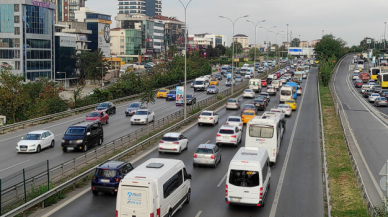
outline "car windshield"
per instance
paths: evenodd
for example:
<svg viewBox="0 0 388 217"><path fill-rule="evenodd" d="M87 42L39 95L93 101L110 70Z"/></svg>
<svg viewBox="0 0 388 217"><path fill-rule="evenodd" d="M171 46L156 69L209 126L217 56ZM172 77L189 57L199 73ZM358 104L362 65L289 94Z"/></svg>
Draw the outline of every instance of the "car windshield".
<svg viewBox="0 0 388 217"><path fill-rule="evenodd" d="M136 108L140 107L140 104L138 103L133 103L128 106L130 108Z"/></svg>
<svg viewBox="0 0 388 217"><path fill-rule="evenodd" d="M147 111L138 111L134 114L137 115L147 115Z"/></svg>
<svg viewBox="0 0 388 217"><path fill-rule="evenodd" d="M215 89L215 86L210 86L207 88L211 89Z"/></svg>
<svg viewBox="0 0 388 217"><path fill-rule="evenodd" d="M234 130L228 129L220 129L219 132L221 134L234 134Z"/></svg>
<svg viewBox="0 0 388 217"><path fill-rule="evenodd" d="M167 90L162 89L160 90L158 91L160 92L167 92Z"/></svg>
<svg viewBox="0 0 388 217"><path fill-rule="evenodd" d="M212 116L212 113L208 112L203 112L202 111L201 116Z"/></svg>
<svg viewBox="0 0 388 217"><path fill-rule="evenodd" d="M255 171L237 170L232 169L231 171L230 169L229 180L229 184L231 185L245 187L255 187L260 185L259 172Z"/></svg>
<svg viewBox="0 0 388 217"><path fill-rule="evenodd" d="M168 94L176 94L176 91L169 91Z"/></svg>
<svg viewBox="0 0 388 217"><path fill-rule="evenodd" d="M273 127L261 126L256 126L254 125L249 127L249 133L250 137L267 138L271 138L273 137L274 129Z"/></svg>
<svg viewBox="0 0 388 217"><path fill-rule="evenodd" d="M101 103L101 105L100 103L98 107L108 107L109 104L107 103Z"/></svg>
<svg viewBox="0 0 388 217"><path fill-rule="evenodd" d="M195 153L200 154L213 154L213 149L203 148L197 148L195 152Z"/></svg>
<svg viewBox="0 0 388 217"><path fill-rule="evenodd" d="M116 170L108 169L96 169L96 171L95 175L99 177L111 178L116 177L117 173L117 171Z"/></svg>
<svg viewBox="0 0 388 217"><path fill-rule="evenodd" d="M229 118L227 122L239 122L242 120L239 118Z"/></svg>
<svg viewBox="0 0 388 217"><path fill-rule="evenodd" d="M291 94L291 91L289 90L281 90L281 95L288 96L292 95Z"/></svg>
<svg viewBox="0 0 388 217"><path fill-rule="evenodd" d="M205 82L203 81L195 81L194 83L197 85L201 85Z"/></svg>
<svg viewBox="0 0 388 217"><path fill-rule="evenodd" d="M23 140L39 140L41 135L42 134L27 134L24 138Z"/></svg>
<svg viewBox="0 0 388 217"><path fill-rule="evenodd" d="M90 117L99 117L100 115L100 113L94 112L91 113L87 116Z"/></svg>
<svg viewBox="0 0 388 217"><path fill-rule="evenodd" d="M163 142L164 141L169 141L167 142L174 141L179 141L178 137L162 137Z"/></svg>
<svg viewBox="0 0 388 217"><path fill-rule="evenodd" d="M80 136L85 134L85 128L74 128L72 127L68 129L65 134L68 135Z"/></svg>
<svg viewBox="0 0 388 217"><path fill-rule="evenodd" d="M186 97L188 99L193 98L193 96L189 94L187 94Z"/></svg>

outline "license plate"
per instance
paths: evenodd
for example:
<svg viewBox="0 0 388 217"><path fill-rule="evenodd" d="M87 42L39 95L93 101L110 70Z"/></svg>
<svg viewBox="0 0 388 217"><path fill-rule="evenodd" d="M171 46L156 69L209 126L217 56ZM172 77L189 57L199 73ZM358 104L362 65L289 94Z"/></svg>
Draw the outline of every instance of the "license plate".
<svg viewBox="0 0 388 217"><path fill-rule="evenodd" d="M67 150L74 150L74 147L68 147Z"/></svg>
<svg viewBox="0 0 388 217"><path fill-rule="evenodd" d="M223 136L223 139L229 139L229 136Z"/></svg>
<svg viewBox="0 0 388 217"><path fill-rule="evenodd" d="M242 199L236 198L231 198L231 202L240 202L241 200Z"/></svg>
<svg viewBox="0 0 388 217"><path fill-rule="evenodd" d="M21 151L26 151L28 149L26 148L21 148Z"/></svg>
<svg viewBox="0 0 388 217"><path fill-rule="evenodd" d="M111 181L108 179L101 179L100 181L103 183L109 183Z"/></svg>

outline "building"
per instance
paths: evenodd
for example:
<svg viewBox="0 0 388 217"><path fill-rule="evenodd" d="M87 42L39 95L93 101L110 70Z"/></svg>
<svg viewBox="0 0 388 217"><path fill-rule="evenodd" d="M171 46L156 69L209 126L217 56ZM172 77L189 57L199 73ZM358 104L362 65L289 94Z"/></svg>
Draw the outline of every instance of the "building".
<svg viewBox="0 0 388 217"><path fill-rule="evenodd" d="M315 47L317 43L318 43L322 40L320 39L315 39L317 40L312 40L310 44L311 44L311 47Z"/></svg>
<svg viewBox="0 0 388 217"><path fill-rule="evenodd" d="M201 41L205 42L203 44L214 48L218 45L221 45L226 46L227 44L227 37L223 35L217 35L208 33L205 33L201 34L195 34L190 36L190 37L194 37L194 41Z"/></svg>
<svg viewBox="0 0 388 217"><path fill-rule="evenodd" d="M65 33L74 34L76 37L76 52L79 53L82 51L90 51L89 47L88 49L88 43L89 45L90 41L88 41L88 35L92 34L92 31L87 29L87 24L83 22L69 21L59 21L58 24L66 27L61 29L61 32Z"/></svg>
<svg viewBox="0 0 388 217"><path fill-rule="evenodd" d="M309 47L309 42L307 41L300 41L299 47Z"/></svg>
<svg viewBox="0 0 388 217"><path fill-rule="evenodd" d="M182 51L184 50L184 40L178 40L180 39L184 39L184 37L185 27L184 22L180 21L175 17L168 17L160 15L154 16L154 18L155 22L163 21L164 25L165 23L164 30L164 48L166 51L172 47L172 46L176 46L177 50Z"/></svg>
<svg viewBox="0 0 388 217"><path fill-rule="evenodd" d="M118 3L118 12L119 14L138 15L144 15L152 17L157 15L161 15L162 11L162 4L161 0L119 0Z"/></svg>
<svg viewBox="0 0 388 217"><path fill-rule="evenodd" d="M74 21L75 19L75 11L79 11L81 7L85 7L85 4L86 0L56 0L57 2L57 10L55 11L56 17L56 23L58 23L60 21Z"/></svg>
<svg viewBox="0 0 388 217"><path fill-rule="evenodd" d="M290 47L290 43L288 42L283 42L282 44L285 48L289 48Z"/></svg>
<svg viewBox="0 0 388 217"><path fill-rule="evenodd" d="M40 77L46 77L50 79L54 79L55 60L54 31L54 12L56 5L50 2L42 2L27 0L0 0L0 63L2 68L10 68L13 73L23 75L26 81L32 81Z"/></svg>
<svg viewBox="0 0 388 217"><path fill-rule="evenodd" d="M164 51L165 51L164 43L165 35L164 36L165 28L165 21L163 20L159 20L155 19L154 22L154 35L153 39L154 43L153 45L153 49L152 53L159 54L163 53L161 52Z"/></svg>
<svg viewBox="0 0 388 217"><path fill-rule="evenodd" d="M243 48L248 47L249 47L249 37L243 34L238 34L234 36L233 35L232 40L233 42L237 42L241 43Z"/></svg>
<svg viewBox="0 0 388 217"><path fill-rule="evenodd" d="M79 11L74 11L75 15L75 21L80 22L85 22L87 25L87 29L92 31L92 33L87 35L87 40L91 42L88 44L88 48L93 51L101 49L105 57L110 57L110 24L112 23L110 14L108 15L92 11L91 11L86 7L81 7Z"/></svg>

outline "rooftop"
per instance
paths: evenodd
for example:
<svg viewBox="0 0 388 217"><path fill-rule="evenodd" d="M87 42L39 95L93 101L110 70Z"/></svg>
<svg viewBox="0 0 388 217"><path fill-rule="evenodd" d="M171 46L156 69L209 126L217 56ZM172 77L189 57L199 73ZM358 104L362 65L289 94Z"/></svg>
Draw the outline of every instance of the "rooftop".
<svg viewBox="0 0 388 217"><path fill-rule="evenodd" d="M233 37L249 37L247 35L241 34L237 34Z"/></svg>
<svg viewBox="0 0 388 217"><path fill-rule="evenodd" d="M174 21L178 22L183 23L183 22L179 20L175 17L168 17L161 15L157 15L153 17L155 18L153 19L166 20L170 21Z"/></svg>

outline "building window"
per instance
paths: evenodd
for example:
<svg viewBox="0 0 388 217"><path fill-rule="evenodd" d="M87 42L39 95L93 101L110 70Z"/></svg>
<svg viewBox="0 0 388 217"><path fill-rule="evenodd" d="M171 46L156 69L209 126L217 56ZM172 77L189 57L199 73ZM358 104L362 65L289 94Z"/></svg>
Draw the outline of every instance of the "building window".
<svg viewBox="0 0 388 217"><path fill-rule="evenodd" d="M66 9L68 9L66 5L65 8Z"/></svg>
<svg viewBox="0 0 388 217"><path fill-rule="evenodd" d="M124 39L120 39L120 42L124 42Z"/></svg>
<svg viewBox="0 0 388 217"><path fill-rule="evenodd" d="M15 12L19 12L19 4L14 4L14 10Z"/></svg>
<svg viewBox="0 0 388 217"><path fill-rule="evenodd" d="M14 23L19 23L20 21L19 20L19 16L14 16Z"/></svg>
<svg viewBox="0 0 388 217"><path fill-rule="evenodd" d="M53 29L53 10L46 8L29 5L26 5L23 9L25 10L26 18L25 17L26 23L26 33L39 34L51 34Z"/></svg>
<svg viewBox="0 0 388 217"><path fill-rule="evenodd" d="M4 5L0 5L0 32L3 33L14 33L14 5L12 4L2 4Z"/></svg>
<svg viewBox="0 0 388 217"><path fill-rule="evenodd" d="M43 40L31 39L27 39L27 46L29 46L29 48L34 48L47 49L51 49L51 44L49 40Z"/></svg>
<svg viewBox="0 0 388 217"><path fill-rule="evenodd" d="M20 35L20 27L14 27L14 34L16 35Z"/></svg>
<svg viewBox="0 0 388 217"><path fill-rule="evenodd" d="M124 46L120 46L121 49L124 49Z"/></svg>

